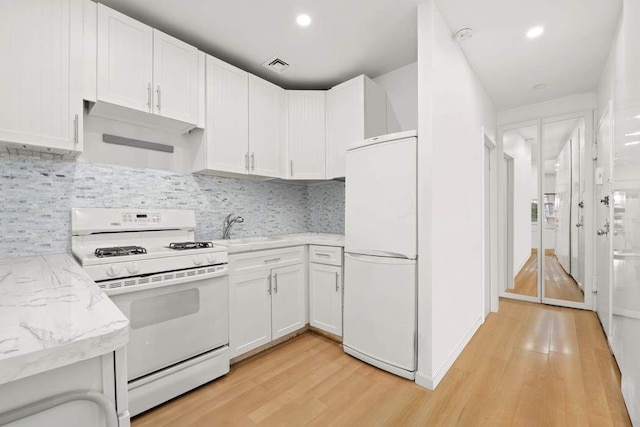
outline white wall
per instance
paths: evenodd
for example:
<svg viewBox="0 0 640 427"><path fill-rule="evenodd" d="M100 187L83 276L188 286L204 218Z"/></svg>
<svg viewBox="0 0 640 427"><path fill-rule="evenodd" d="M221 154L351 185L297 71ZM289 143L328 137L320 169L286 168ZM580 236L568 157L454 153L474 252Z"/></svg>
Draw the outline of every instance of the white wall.
<svg viewBox="0 0 640 427"><path fill-rule="evenodd" d="M385 89L387 94L387 123L388 133L393 133L403 131L418 129L418 63L415 62L373 79L374 81Z"/></svg>
<svg viewBox="0 0 640 427"><path fill-rule="evenodd" d="M589 92L578 94L560 98L540 103L528 105L501 111L497 113L497 121L499 126L513 124L540 118L557 116L565 114L579 112L595 108L597 104L597 99L596 92Z"/></svg>
<svg viewBox="0 0 640 427"><path fill-rule="evenodd" d="M517 131L506 131L503 136L503 152L513 158L513 184L514 188L513 195L513 252L514 279L531 256L532 240L531 201L538 196L531 197L537 185L537 170L532 168L532 144L524 139Z"/></svg>
<svg viewBox="0 0 640 427"><path fill-rule="evenodd" d="M418 195L419 223L419 281L418 370L416 382L431 389L437 385L482 322L482 244L483 224L479 210L482 205L483 148L482 127L495 139L496 116L494 104L471 68L434 2L430 0L418 5L418 54L419 152L418 156L419 172Z"/></svg>

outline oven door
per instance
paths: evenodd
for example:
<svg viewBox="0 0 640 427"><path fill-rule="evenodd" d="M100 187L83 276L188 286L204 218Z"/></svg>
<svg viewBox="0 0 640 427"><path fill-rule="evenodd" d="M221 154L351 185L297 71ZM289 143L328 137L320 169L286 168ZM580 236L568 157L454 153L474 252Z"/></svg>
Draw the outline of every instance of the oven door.
<svg viewBox="0 0 640 427"><path fill-rule="evenodd" d="M120 310L126 315L130 322L129 340L127 351L128 380L131 381L211 350L229 344L229 305L228 298L229 288L227 270L223 270L206 277L186 277L165 286L112 295L110 297Z"/></svg>

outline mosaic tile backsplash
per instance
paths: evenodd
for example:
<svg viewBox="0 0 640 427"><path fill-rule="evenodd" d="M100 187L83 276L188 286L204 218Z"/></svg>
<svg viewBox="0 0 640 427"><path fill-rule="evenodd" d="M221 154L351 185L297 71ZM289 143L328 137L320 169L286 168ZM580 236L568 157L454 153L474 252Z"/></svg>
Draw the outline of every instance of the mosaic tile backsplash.
<svg viewBox="0 0 640 427"><path fill-rule="evenodd" d="M265 182L129 168L109 165L14 156L2 153L0 159L0 258L70 251L70 212L73 207L85 207L195 209L197 223L196 238L204 240L221 238L220 228L224 217L231 212L243 216L246 222L234 226L233 237L242 237L305 232L344 233L344 183L332 182L308 187L283 183Z"/></svg>

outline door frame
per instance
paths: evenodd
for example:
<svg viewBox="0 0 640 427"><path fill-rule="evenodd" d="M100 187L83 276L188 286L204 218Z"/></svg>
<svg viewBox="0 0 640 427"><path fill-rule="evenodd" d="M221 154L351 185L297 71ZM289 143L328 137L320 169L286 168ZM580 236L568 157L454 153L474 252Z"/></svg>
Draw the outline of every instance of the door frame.
<svg viewBox="0 0 640 427"><path fill-rule="evenodd" d="M497 226L498 222L496 217L498 199L497 194L497 182L498 178L497 171L497 145L493 138L489 135L485 127L482 127L481 135L482 163L482 172L481 179L483 191L482 198L481 214L482 222L482 298L481 309L483 319L485 320L487 291L490 293L490 312L498 312L499 308L498 282L497 277L498 272L497 263L498 256L497 239ZM487 200L485 192L486 184L485 179L486 149L487 147L489 154L489 200ZM487 256L489 257L490 279L490 284L486 283ZM486 221L486 213L487 203L489 210L489 228L488 233L485 227ZM489 253L487 254L486 248L487 238L489 241Z"/></svg>

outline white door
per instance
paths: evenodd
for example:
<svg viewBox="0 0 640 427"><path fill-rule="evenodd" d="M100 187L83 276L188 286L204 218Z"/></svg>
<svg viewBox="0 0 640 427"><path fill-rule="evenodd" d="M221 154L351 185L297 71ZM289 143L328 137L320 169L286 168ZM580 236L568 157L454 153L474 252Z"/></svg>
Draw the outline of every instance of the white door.
<svg viewBox="0 0 640 427"><path fill-rule="evenodd" d="M230 276L230 296L229 300L230 308L230 334L229 338L230 356L232 358L247 352L271 341L271 275L269 270L262 272Z"/></svg>
<svg viewBox="0 0 640 427"><path fill-rule="evenodd" d="M0 107L0 141L65 150L82 150L82 120L83 116L82 89L83 8L81 0L43 0L21 1L1 0L0 5L0 62L2 66L0 88L2 103Z"/></svg>
<svg viewBox="0 0 640 427"><path fill-rule="evenodd" d="M97 92L98 100L144 112L152 112L153 56L153 29L127 16L98 3Z"/></svg>
<svg viewBox="0 0 640 427"><path fill-rule="evenodd" d="M415 137L380 143L373 143L347 152L346 181L345 252L383 256L415 258L417 253L417 216L416 209L417 187L417 161L416 156L417 142Z"/></svg>
<svg viewBox="0 0 640 427"><path fill-rule="evenodd" d="M310 299L310 324L312 326L338 336L342 336L342 267L310 263L309 277Z"/></svg>
<svg viewBox="0 0 640 427"><path fill-rule="evenodd" d="M325 91L288 91L288 156L289 160L287 176L293 179L325 179L325 155L326 151L325 144Z"/></svg>
<svg viewBox="0 0 640 427"><path fill-rule="evenodd" d="M199 89L200 91L198 68L198 49L164 33L153 29L153 48L154 113L169 118L192 124L198 124L199 102Z"/></svg>
<svg viewBox="0 0 640 427"><path fill-rule="evenodd" d="M610 179L611 173L611 152L613 145L613 130L612 111L611 106L601 120L598 130L597 149L597 155L595 175L596 201L595 214L596 240L596 275L595 288L597 292L597 305L596 309L604 330L610 340L611 338L611 325L612 307L611 282L612 246L610 236L611 207L612 199Z"/></svg>
<svg viewBox="0 0 640 427"><path fill-rule="evenodd" d="M304 264L299 264L291 266L278 268L272 270L272 339L277 339L288 334L304 327L306 323L306 312L305 291L306 287L305 272Z"/></svg>
<svg viewBox="0 0 640 427"><path fill-rule="evenodd" d="M211 56L206 57L206 67L206 168L212 170L237 173L249 173L248 101L248 73L240 69L225 63Z"/></svg>
<svg viewBox="0 0 640 427"><path fill-rule="evenodd" d="M334 87L327 92L326 99L326 177L330 179L345 176L345 159L347 146L365 140L365 111L364 104L365 100L363 75Z"/></svg>
<svg viewBox="0 0 640 427"><path fill-rule="evenodd" d="M408 371L415 371L416 364L416 262L412 260L345 254L344 315L344 345L368 357L388 365Z"/></svg>
<svg viewBox="0 0 640 427"><path fill-rule="evenodd" d="M286 143L287 99L285 90L271 83L249 74L249 129L250 165L251 173L262 176L279 178L284 176L285 151Z"/></svg>

